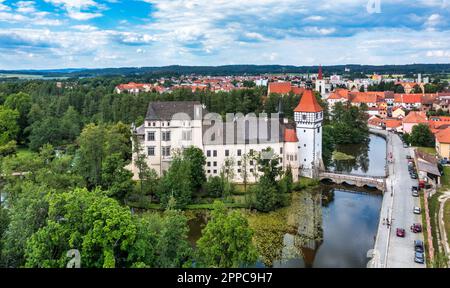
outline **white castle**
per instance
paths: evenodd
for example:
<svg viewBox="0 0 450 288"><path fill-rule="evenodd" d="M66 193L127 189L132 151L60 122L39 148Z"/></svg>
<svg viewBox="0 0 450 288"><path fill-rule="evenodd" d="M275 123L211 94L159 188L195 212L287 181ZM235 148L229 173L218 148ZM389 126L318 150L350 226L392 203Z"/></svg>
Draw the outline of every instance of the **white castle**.
<svg viewBox="0 0 450 288"><path fill-rule="evenodd" d="M269 117L250 115L245 116L241 114L235 115L223 123L220 115L207 112L200 102L150 102L143 126L132 129L146 155L148 166L156 171L160 177L169 168L175 152L193 146L201 149L206 157L205 171L207 176L219 176L225 166L225 162L232 163L234 182L241 183L247 178L247 183L255 183L258 173L255 161L246 159L245 155L255 154L269 148L280 157L280 162L284 171L291 166L295 182L301 176L312 178L316 176L322 164L322 133L323 111L311 90L306 90L294 112L295 123L291 123L285 119L280 107L278 113ZM133 158L130 168L137 180L138 171L135 165L136 156L133 152Z"/></svg>

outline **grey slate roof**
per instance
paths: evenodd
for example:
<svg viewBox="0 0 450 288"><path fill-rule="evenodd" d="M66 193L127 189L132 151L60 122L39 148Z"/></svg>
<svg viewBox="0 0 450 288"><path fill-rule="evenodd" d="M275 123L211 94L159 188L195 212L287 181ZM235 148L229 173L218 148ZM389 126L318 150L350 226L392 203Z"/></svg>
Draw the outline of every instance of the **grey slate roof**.
<svg viewBox="0 0 450 288"><path fill-rule="evenodd" d="M188 115L193 121L195 112L193 108L197 105L203 105L197 101L181 101L161 102L157 102L150 102L148 108L146 116L146 120L164 121L168 121L172 119L173 115L180 113L184 113ZM203 115L208 113L204 108L203 110Z"/></svg>

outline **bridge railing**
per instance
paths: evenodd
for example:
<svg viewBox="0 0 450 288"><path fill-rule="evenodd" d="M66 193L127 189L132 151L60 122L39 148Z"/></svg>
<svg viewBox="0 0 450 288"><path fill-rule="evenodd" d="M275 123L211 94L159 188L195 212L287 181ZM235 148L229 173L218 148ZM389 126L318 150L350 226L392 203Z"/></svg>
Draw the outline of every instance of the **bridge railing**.
<svg viewBox="0 0 450 288"><path fill-rule="evenodd" d="M360 178L371 179L379 179L383 180L387 178L386 176L377 176L365 175L350 173L341 172L337 171L320 171L320 175L326 175L326 174L330 175L334 175L351 176Z"/></svg>

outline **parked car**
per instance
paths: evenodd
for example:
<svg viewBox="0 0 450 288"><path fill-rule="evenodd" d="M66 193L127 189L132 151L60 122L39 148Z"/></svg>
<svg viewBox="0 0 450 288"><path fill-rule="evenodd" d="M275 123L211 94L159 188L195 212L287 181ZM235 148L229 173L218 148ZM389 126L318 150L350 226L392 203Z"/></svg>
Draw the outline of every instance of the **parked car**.
<svg viewBox="0 0 450 288"><path fill-rule="evenodd" d="M412 227L411 225L411 231L414 233L421 233L422 231L422 225L418 223L415 223L415 225L414 223Z"/></svg>
<svg viewBox="0 0 450 288"><path fill-rule="evenodd" d="M415 252L415 257L414 259L415 263L422 264L424 264L425 260L424 255L424 253L419 252Z"/></svg>
<svg viewBox="0 0 450 288"><path fill-rule="evenodd" d="M424 251L424 245L423 241L419 240L415 240L414 243L414 251L416 252L423 253Z"/></svg>
<svg viewBox="0 0 450 288"><path fill-rule="evenodd" d="M406 159L411 160L412 158L409 154L408 156L407 154Z"/></svg>
<svg viewBox="0 0 450 288"><path fill-rule="evenodd" d="M409 148L409 145L406 143L404 143L403 146L405 148Z"/></svg>
<svg viewBox="0 0 450 288"><path fill-rule="evenodd" d="M410 173L410 177L413 179L418 179L418 175L415 173Z"/></svg>
<svg viewBox="0 0 450 288"><path fill-rule="evenodd" d="M421 208L419 207L414 207L413 212L415 214L420 215L421 213Z"/></svg>
<svg viewBox="0 0 450 288"><path fill-rule="evenodd" d="M412 196L415 197L419 197L419 191L417 190L412 190Z"/></svg>
<svg viewBox="0 0 450 288"><path fill-rule="evenodd" d="M396 233L397 237L399 237L404 238L406 233L405 230L406 229L398 228L397 227Z"/></svg>

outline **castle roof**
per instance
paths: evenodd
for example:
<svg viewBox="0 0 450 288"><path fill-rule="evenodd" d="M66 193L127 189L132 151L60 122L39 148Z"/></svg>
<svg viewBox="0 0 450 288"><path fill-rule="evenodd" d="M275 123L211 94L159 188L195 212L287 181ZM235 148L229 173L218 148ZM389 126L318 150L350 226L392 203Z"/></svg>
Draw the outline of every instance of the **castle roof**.
<svg viewBox="0 0 450 288"><path fill-rule="evenodd" d="M197 101L181 101L161 102L150 102L148 108L146 116L146 120L163 121L167 121L171 120L175 114L182 113L186 114L193 120L199 117L195 117L195 106L200 106L201 108L201 103ZM203 115L209 113L203 109L202 111Z"/></svg>
<svg viewBox="0 0 450 288"><path fill-rule="evenodd" d="M319 104L312 90L305 90L298 105L295 109L294 112L313 112L311 113L319 112L323 111L323 109Z"/></svg>

